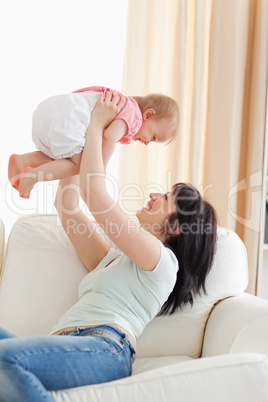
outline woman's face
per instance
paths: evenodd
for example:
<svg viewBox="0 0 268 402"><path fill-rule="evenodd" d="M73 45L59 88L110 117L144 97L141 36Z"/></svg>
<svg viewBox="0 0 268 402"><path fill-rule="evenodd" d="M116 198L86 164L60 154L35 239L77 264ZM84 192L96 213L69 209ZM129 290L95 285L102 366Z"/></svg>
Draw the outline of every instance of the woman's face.
<svg viewBox="0 0 268 402"><path fill-rule="evenodd" d="M136 215L142 227L151 233L157 236L163 228L165 224L166 220L170 214L176 212L175 199L173 192L169 192L164 194L158 193L150 193L150 199L145 207L138 211L137 211Z"/></svg>

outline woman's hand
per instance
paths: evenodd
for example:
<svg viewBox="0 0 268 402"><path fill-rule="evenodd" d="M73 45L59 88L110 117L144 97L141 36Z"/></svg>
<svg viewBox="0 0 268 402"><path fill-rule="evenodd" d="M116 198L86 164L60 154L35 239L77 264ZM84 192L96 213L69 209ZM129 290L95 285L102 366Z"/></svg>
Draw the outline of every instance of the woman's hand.
<svg viewBox="0 0 268 402"><path fill-rule="evenodd" d="M123 97L120 98L118 94L109 91L100 94L97 102L92 112L91 117L91 123L97 123L101 124L104 130L112 121L115 117L121 110L124 106L126 102L125 98Z"/></svg>

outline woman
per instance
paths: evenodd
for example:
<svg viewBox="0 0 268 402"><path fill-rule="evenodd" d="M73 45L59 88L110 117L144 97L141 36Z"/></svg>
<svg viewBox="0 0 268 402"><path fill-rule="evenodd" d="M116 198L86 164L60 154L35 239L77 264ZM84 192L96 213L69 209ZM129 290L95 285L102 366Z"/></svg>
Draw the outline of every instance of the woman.
<svg viewBox="0 0 268 402"><path fill-rule="evenodd" d="M212 263L216 239L216 219L214 210L200 195L194 187L179 183L167 194L151 194L149 204L136 213L140 225L134 225L109 195L106 189L102 152L102 131L123 107L123 101L109 94L104 101L101 97L94 110L88 131L81 164L80 183L82 196L96 220L119 249L114 249L99 235L94 226L78 207L79 191L76 177L61 180L55 203L63 226L78 255L90 273L82 279L79 290L79 301L62 317L49 336L16 337L4 330L0 331L0 401L52 401L47 391L64 389L89 384L111 381L131 375L135 355L136 339L150 320L158 313L173 312L185 303L193 302L192 295L205 287L205 279ZM178 272L178 260L181 267Z"/></svg>

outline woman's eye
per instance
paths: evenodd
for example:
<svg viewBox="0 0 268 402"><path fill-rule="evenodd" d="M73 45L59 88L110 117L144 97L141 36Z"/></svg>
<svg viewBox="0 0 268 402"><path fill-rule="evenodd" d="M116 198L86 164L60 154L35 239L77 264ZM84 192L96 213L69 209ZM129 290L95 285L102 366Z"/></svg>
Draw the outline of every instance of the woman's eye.
<svg viewBox="0 0 268 402"><path fill-rule="evenodd" d="M164 197L167 201L167 194L165 194Z"/></svg>
<svg viewBox="0 0 268 402"><path fill-rule="evenodd" d="M153 136L153 141L156 141L157 140L155 136Z"/></svg>

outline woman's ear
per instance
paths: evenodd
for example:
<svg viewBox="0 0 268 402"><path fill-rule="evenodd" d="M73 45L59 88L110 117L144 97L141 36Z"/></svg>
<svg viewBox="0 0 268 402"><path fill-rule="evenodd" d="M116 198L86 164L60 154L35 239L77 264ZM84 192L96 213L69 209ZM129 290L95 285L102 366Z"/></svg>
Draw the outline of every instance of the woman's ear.
<svg viewBox="0 0 268 402"><path fill-rule="evenodd" d="M154 116L155 114L155 110L153 109L148 109L144 111L143 114L143 120L147 120L149 118Z"/></svg>
<svg viewBox="0 0 268 402"><path fill-rule="evenodd" d="M181 225L180 225L178 221L173 222L172 224L168 223L167 226L167 232L170 236L174 236L179 235L182 231Z"/></svg>
<svg viewBox="0 0 268 402"><path fill-rule="evenodd" d="M181 225L177 224L173 227L173 230L171 234L174 235L179 235L182 231Z"/></svg>

